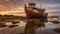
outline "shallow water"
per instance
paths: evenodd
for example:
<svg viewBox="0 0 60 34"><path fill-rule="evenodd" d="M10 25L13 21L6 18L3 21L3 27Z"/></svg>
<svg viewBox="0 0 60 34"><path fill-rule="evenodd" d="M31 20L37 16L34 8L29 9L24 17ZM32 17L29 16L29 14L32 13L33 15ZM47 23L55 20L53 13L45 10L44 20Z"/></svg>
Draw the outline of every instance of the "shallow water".
<svg viewBox="0 0 60 34"><path fill-rule="evenodd" d="M20 33L24 33L24 30L26 25L26 22L20 21L21 22L14 25L19 25L19 26L13 28L10 28L8 26L13 24L10 23L10 24L8 23L6 25L8 25L7 27L4 27L4 28L2 27L2 28L0 28L0 34L20 34ZM53 29L55 29L55 28L60 28L60 24L55 24L51 22L45 23L45 27L38 27L37 29L35 29L35 32L36 34L60 34L60 33L57 33L57 32L53 31ZM9 24L9 25L8 25Z"/></svg>
<svg viewBox="0 0 60 34"><path fill-rule="evenodd" d="M60 34L60 33L58 33L54 31L53 30L53 29L58 28L60 28L60 24L54 24L50 22L46 23L45 24L45 28L39 29L41 30L37 29L36 32L37 30L37 34Z"/></svg>

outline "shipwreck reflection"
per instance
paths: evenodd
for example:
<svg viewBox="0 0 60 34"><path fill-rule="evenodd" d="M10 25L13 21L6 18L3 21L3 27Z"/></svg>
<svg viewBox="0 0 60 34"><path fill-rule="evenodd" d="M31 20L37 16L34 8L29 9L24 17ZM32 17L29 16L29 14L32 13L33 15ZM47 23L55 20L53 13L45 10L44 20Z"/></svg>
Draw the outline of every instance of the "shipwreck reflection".
<svg viewBox="0 0 60 34"><path fill-rule="evenodd" d="M3 34L4 32L7 33L8 32L8 34L12 34L13 31L13 34L60 34L60 33L57 33L60 32L60 30L59 29L57 30L55 28L60 28L60 23L54 22L54 23L53 22L41 22L40 20L37 19L28 19L28 20L23 20L16 23L16 22L8 22L6 23L5 21L4 23L2 22L2 23L0 23L1 25L0 25L0 31L2 32L0 34ZM7 26L5 26L5 28L2 27L2 25L7 25ZM9 31L11 31L9 32ZM2 28L1 27L2 27ZM2 30L1 29L2 29ZM4 31L3 31L4 30ZM57 31L58 31L58 32Z"/></svg>
<svg viewBox="0 0 60 34"><path fill-rule="evenodd" d="M35 34L35 29L39 28L40 27L45 27L45 26L44 22L40 22L40 20L28 20L26 24L26 26L24 32L27 34L32 33L30 34Z"/></svg>

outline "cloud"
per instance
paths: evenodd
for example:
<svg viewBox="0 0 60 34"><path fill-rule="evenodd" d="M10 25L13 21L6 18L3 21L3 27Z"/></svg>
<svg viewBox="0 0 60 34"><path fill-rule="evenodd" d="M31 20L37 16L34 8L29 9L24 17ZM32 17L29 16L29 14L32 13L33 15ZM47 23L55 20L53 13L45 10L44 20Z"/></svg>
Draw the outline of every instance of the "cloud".
<svg viewBox="0 0 60 34"><path fill-rule="evenodd" d="M0 7L0 11L3 10L2 8L3 7L5 11L6 10L13 10L18 7L23 7L24 2L30 2L28 1L38 3L38 6L42 1L42 5L45 7L46 5L46 8L51 9L60 9L60 3L59 5L60 1L60 0L27 0L29 1L25 0L0 0L0 5L3 5L1 6Z"/></svg>
<svg viewBox="0 0 60 34"><path fill-rule="evenodd" d="M19 7L21 7L24 8L24 4L30 2L36 3L38 8L39 7L38 5L41 3L44 8L46 8L46 12L60 12L60 0L29 0L27 1L27 0L0 0L0 13L2 11L4 12L4 11L10 11L11 12L11 11L14 12L14 11L17 11L17 13L15 13L16 15L17 13L19 14L19 11L23 12L21 10L23 9L19 9ZM13 14L14 14L14 13Z"/></svg>
<svg viewBox="0 0 60 34"><path fill-rule="evenodd" d="M23 7L23 3L20 2L22 1L12 0L0 0L0 11L10 10L13 10L18 7ZM3 10L3 9L4 9L5 10Z"/></svg>
<svg viewBox="0 0 60 34"><path fill-rule="evenodd" d="M58 3L54 3L52 4L48 2L49 3L43 3L43 5L47 8L46 11L47 12L52 12L50 13L55 12L60 12L60 4Z"/></svg>
<svg viewBox="0 0 60 34"><path fill-rule="evenodd" d="M60 3L60 0L37 0L42 2L45 3L56 4Z"/></svg>

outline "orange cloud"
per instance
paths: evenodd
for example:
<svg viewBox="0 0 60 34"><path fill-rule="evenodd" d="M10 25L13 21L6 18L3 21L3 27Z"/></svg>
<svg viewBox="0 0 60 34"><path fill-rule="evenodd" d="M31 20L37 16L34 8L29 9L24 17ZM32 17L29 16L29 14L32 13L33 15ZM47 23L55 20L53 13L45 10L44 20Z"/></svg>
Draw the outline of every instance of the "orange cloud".
<svg viewBox="0 0 60 34"><path fill-rule="evenodd" d="M17 8L10 10L5 11L5 10L0 12L0 14L5 15L5 14L8 15L13 15L22 16L26 16L25 13L24 8L22 7L17 7ZM4 8L3 6L2 10Z"/></svg>

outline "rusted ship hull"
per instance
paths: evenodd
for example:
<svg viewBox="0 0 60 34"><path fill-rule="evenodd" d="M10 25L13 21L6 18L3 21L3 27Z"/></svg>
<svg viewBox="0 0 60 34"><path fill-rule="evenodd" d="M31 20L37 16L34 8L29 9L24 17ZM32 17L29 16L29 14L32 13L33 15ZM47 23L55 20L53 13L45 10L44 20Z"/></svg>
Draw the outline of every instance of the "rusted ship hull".
<svg viewBox="0 0 60 34"><path fill-rule="evenodd" d="M28 19L35 19L46 18L47 17L47 13L41 14L42 13L38 13L31 11L26 11L26 15Z"/></svg>
<svg viewBox="0 0 60 34"><path fill-rule="evenodd" d="M29 3L28 8L25 3L25 9L26 17L29 19L36 19L45 20L43 21L47 20L47 17L48 13L45 13L45 9L41 9L35 8L35 4L33 3Z"/></svg>

